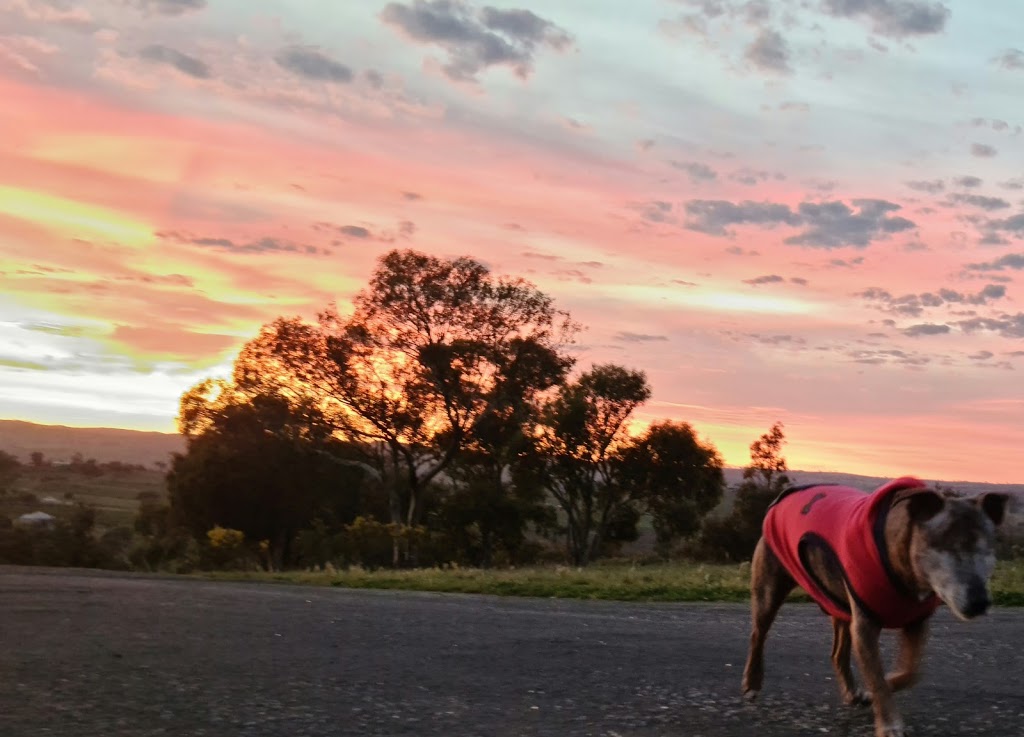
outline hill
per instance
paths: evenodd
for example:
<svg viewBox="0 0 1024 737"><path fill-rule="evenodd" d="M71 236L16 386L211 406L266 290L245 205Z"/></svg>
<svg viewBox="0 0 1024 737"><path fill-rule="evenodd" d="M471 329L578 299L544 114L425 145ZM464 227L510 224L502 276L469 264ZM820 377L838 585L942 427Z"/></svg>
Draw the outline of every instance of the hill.
<svg viewBox="0 0 1024 737"><path fill-rule="evenodd" d="M184 437L175 433L147 432L107 428L81 428L52 425L44 425L14 420L0 420L0 449L17 456L23 463L28 463L32 452L42 452L47 459L55 462L68 461L78 452L85 459L94 458L100 463L117 461L151 467L158 463L168 463L173 452L183 451L185 447Z"/></svg>
<svg viewBox="0 0 1024 737"><path fill-rule="evenodd" d="M830 472L794 470L786 472L794 485L817 483L835 483L866 490L871 490L892 479L889 478L862 475L840 472ZM1024 497L1024 484L999 484L958 480L956 481L924 478L923 481L934 484L940 484L968 494L991 492L1008 493ZM725 468L726 483L731 487L739 484L742 480L743 469L735 468Z"/></svg>

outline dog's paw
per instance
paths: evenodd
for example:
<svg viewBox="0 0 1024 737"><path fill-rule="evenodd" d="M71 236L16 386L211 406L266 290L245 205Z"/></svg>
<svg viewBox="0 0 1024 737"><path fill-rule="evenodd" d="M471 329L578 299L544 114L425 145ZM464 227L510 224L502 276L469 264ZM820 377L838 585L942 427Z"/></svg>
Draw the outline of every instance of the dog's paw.
<svg viewBox="0 0 1024 737"><path fill-rule="evenodd" d="M754 702L758 698L760 691L757 689L748 689L744 691L743 696L744 700L748 702Z"/></svg>
<svg viewBox="0 0 1024 737"><path fill-rule="evenodd" d="M867 706L872 704L873 697L871 692L865 689L858 689L845 695L845 703L850 706Z"/></svg>
<svg viewBox="0 0 1024 737"><path fill-rule="evenodd" d="M877 737L906 737L906 732L904 726L901 722L897 721L889 724L877 725L875 732Z"/></svg>

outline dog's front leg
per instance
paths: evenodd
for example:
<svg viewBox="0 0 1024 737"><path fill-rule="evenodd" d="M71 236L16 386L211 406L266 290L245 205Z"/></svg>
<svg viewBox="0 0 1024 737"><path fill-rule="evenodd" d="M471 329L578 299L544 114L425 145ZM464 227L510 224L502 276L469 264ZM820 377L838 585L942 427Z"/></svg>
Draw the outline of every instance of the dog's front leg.
<svg viewBox="0 0 1024 737"><path fill-rule="evenodd" d="M860 607L854 605L851 625L851 633L852 645L864 682L872 696L875 720L875 737L905 737L904 725L895 707L892 691L886 679L884 666L880 650L880 640L881 628Z"/></svg>
<svg viewBox="0 0 1024 737"><path fill-rule="evenodd" d="M899 648L895 670L886 677L890 689L894 692L910 687L917 681L920 664L928 634L928 619L926 618L901 629L899 637Z"/></svg>
<svg viewBox="0 0 1024 737"><path fill-rule="evenodd" d="M833 641L831 659L838 681L840 693L845 704L852 705L865 705L871 703L871 695L867 691L857 688L850 663L851 649L851 638L849 622L833 617Z"/></svg>

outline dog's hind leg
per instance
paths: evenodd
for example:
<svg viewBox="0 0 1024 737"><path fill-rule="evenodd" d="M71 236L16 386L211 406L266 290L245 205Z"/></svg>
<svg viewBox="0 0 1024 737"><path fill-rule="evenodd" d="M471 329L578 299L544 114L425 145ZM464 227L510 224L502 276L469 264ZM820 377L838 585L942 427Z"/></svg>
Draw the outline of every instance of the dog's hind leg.
<svg viewBox="0 0 1024 737"><path fill-rule="evenodd" d="M754 700L761 690L764 673L764 645L767 634L786 597L796 584L762 538L758 543L753 556L751 568L751 592L752 626L748 657L743 676L742 686L744 697L748 700Z"/></svg>
<svg viewBox="0 0 1024 737"><path fill-rule="evenodd" d="M918 622L903 628L899 634L899 648L895 670L886 676L886 681L893 692L911 687L918 679L921 660L928 635L928 621L926 617Z"/></svg>
<svg viewBox="0 0 1024 737"><path fill-rule="evenodd" d="M867 691L857 688L851 665L851 645L850 622L833 617L833 641L831 659L838 681L840 692L844 702L849 705L865 705L871 703L871 695Z"/></svg>

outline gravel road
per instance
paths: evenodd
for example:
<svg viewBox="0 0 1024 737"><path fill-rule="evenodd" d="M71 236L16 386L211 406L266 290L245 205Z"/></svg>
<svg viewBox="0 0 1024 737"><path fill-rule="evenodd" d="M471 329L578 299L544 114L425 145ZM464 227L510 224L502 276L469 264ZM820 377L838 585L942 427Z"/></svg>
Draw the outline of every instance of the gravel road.
<svg viewBox="0 0 1024 737"><path fill-rule="evenodd" d="M0 568L0 735L100 737L156 735L284 737L356 735L684 737L795 737L805 735L871 736L870 711L840 705L828 661L831 630L827 619L812 605L785 606L770 638L765 693L758 705L743 704L738 693L749 623L744 605L692 604L649 605L345 590L262 584L237 584L94 572ZM936 617L921 684L897 699L913 735L1023 735L1024 610L1002 609L975 623L960 624L942 609Z"/></svg>

